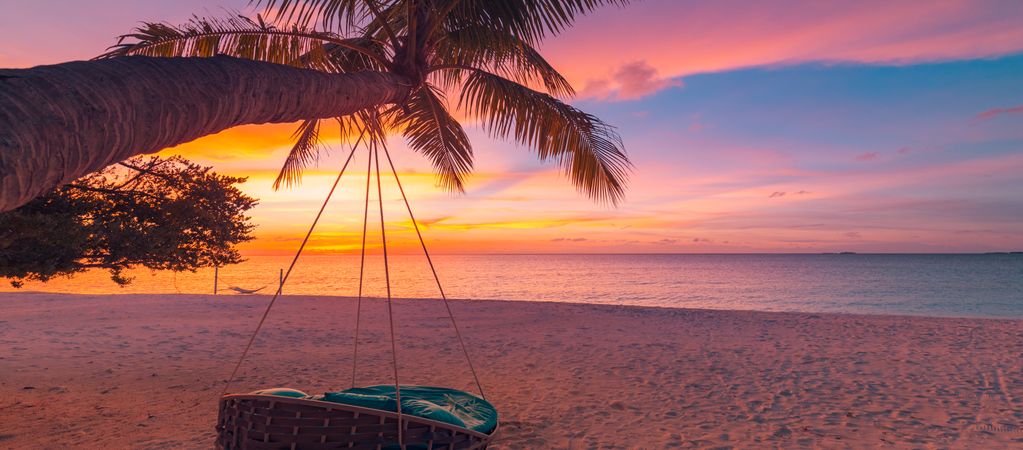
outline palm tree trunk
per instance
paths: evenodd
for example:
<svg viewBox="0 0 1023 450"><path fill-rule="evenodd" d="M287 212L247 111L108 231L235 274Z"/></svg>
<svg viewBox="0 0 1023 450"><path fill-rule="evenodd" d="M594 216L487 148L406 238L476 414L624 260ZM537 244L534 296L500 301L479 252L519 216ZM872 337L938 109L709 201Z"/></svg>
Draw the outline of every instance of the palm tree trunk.
<svg viewBox="0 0 1023 450"><path fill-rule="evenodd" d="M409 94L408 83L396 75L377 72L333 74L223 56L208 58L153 58L136 56L92 61L81 61L23 69L0 69L0 211L11 210L56 187L138 154L151 153L239 125L292 122L307 119L337 117L370 107L399 102Z"/></svg>

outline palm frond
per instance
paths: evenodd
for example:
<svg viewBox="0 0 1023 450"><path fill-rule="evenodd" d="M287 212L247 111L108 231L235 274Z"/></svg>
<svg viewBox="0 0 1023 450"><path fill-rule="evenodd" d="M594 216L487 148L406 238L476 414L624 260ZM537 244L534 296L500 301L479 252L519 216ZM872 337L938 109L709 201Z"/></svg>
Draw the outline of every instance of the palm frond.
<svg viewBox="0 0 1023 450"><path fill-rule="evenodd" d="M399 15L394 14L399 11L397 3L377 5L376 0L364 0L367 7L372 13L373 19L364 27L363 31L366 35L373 36L384 35L393 48L397 48L399 44L397 33L395 20Z"/></svg>
<svg viewBox="0 0 1023 450"><path fill-rule="evenodd" d="M564 103L555 98L494 74L477 70L466 76L459 104L469 116L478 119L492 136L502 138L513 138L520 143L535 149L541 160L556 160L577 187L595 200L616 204L623 198L625 186L631 165L624 151L624 145L614 128L594 116Z"/></svg>
<svg viewBox="0 0 1023 450"><path fill-rule="evenodd" d="M439 40L435 46L435 64L440 67L449 64L453 66L468 66L494 73L526 85L542 85L547 92L557 97L572 97L575 93L571 85L532 45L507 31L488 26L475 25L449 32ZM451 78L458 77L459 71L447 71L444 75L446 87L453 83Z"/></svg>
<svg viewBox="0 0 1023 450"><path fill-rule="evenodd" d="M519 37L532 45L537 45L545 37L558 34L568 27L579 17L601 7L609 5L624 6L631 0L511 0L489 1L455 0L435 0L435 5L438 10L447 12L443 19L443 27L449 31L463 28L467 26L486 26L507 31Z"/></svg>
<svg viewBox="0 0 1023 450"><path fill-rule="evenodd" d="M410 147L414 150L423 154L429 158L438 174L440 184L451 191L464 192L464 177L473 168L473 152L470 141L461 126L450 114L445 106L443 94L427 84L411 96L407 105L407 111L396 110L396 126L400 128Z"/></svg>
<svg viewBox="0 0 1023 450"><path fill-rule="evenodd" d="M293 135L296 141L288 155L280 172L272 186L277 191L283 183L289 187L301 183L301 171L317 160L321 149L319 141L319 134L320 120L307 120L302 122Z"/></svg>
<svg viewBox="0 0 1023 450"><path fill-rule="evenodd" d="M324 29L332 29L336 19L338 27L347 30L351 30L366 19L371 13L367 0L249 0L255 6L263 6L265 13L270 15L276 23L296 24L303 27L309 27L316 23L321 23Z"/></svg>
<svg viewBox="0 0 1023 450"><path fill-rule="evenodd" d="M341 142L356 147L363 145L372 147L384 144L390 131L393 127L389 126L390 110L383 112L378 109L372 108L359 111L349 115L335 118L340 127Z"/></svg>
<svg viewBox="0 0 1023 450"><path fill-rule="evenodd" d="M363 53L329 42L320 47L313 47L308 55L302 55L300 59L302 67L333 73L351 73L368 70L380 70L379 62ZM379 41L361 38L350 38L345 41L381 55L386 54L386 49ZM318 52L322 49L326 54L321 56Z"/></svg>
<svg viewBox="0 0 1023 450"><path fill-rule="evenodd" d="M345 60L335 60L331 58L337 52L330 52L327 48L342 48L355 52L376 63L373 68L381 68L385 64L379 48L367 47L365 39L346 39L334 34L296 27L284 31L264 23L259 16L256 21L241 15L225 19L212 19L195 16L188 23L178 26L161 23L145 23L134 32L120 37L118 43L98 58L107 58L134 55L161 57L209 57L221 54L255 60L315 69L339 71L345 68Z"/></svg>

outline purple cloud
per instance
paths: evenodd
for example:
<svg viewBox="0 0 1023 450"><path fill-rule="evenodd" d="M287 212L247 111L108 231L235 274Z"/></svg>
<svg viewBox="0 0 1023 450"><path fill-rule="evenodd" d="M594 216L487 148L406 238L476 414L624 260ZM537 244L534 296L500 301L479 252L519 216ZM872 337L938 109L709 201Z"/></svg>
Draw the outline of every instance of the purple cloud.
<svg viewBox="0 0 1023 450"><path fill-rule="evenodd" d="M855 161L863 162L870 161L877 159L880 155L876 152L868 152L855 156Z"/></svg>

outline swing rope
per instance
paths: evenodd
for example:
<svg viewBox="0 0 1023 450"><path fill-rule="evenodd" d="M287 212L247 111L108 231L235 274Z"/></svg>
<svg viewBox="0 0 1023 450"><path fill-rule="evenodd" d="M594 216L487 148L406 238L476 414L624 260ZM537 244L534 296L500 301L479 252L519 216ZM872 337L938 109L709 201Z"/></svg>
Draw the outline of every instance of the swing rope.
<svg viewBox="0 0 1023 450"><path fill-rule="evenodd" d="M486 399L485 394L458 326L430 255L427 248L419 227L411 208L408 200L386 146L384 146L384 152L391 169L409 215L434 278L456 336L471 372L478 390L482 398Z"/></svg>
<svg viewBox="0 0 1023 450"><path fill-rule="evenodd" d="M226 395L231 385L235 378L240 367L243 363L255 339L265 322L272 307L281 294L284 284L287 280L323 213L338 185L356 150L356 146L353 145L352 150L340 171L302 242L291 262L277 290L265 309L259 322L249 339L246 346L231 373L225 385L221 395Z"/></svg>
<svg viewBox="0 0 1023 450"><path fill-rule="evenodd" d="M397 408L398 444L404 450L403 417L398 369L397 345L393 311L393 300L391 292L385 218L383 209L379 154L379 146L383 147L386 158L400 192L446 309L447 313L480 395L485 399L485 394L460 331L417 222L386 145L372 142L367 145L367 171L362 243L361 248L359 284L356 315L352 375L352 387L355 387L359 338L361 322L361 307L364 283L366 242L368 227L368 213L371 175L375 171L376 179L384 268L394 384ZM362 136L354 145L283 277L276 292L268 304L225 385L222 395L226 395L257 336L297 262L354 155Z"/></svg>
<svg viewBox="0 0 1023 450"><path fill-rule="evenodd" d="M358 295L357 299L356 318L353 351L351 383L352 388L356 387L357 361L359 341L361 317L361 306L363 295L363 286L365 262L368 215L368 210L370 191L370 182L372 171L372 158L367 157L367 169L363 227L362 236L360 264ZM367 152L368 157L370 152Z"/></svg>
<svg viewBox="0 0 1023 450"><path fill-rule="evenodd" d="M405 447L403 441L403 420L401 394L398 375L397 355L391 291L390 287L386 232L382 198L381 182L378 150L374 144L373 152L378 192L378 203L380 216L382 248L384 261L386 293L387 293L387 305L392 353L392 363L397 407L398 441L399 445L403 450Z"/></svg>

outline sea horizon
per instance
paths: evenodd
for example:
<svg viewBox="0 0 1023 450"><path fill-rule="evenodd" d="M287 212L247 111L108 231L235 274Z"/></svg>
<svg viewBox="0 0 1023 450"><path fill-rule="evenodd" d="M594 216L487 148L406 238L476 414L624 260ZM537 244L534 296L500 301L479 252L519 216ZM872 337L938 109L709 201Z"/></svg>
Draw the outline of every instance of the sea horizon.
<svg viewBox="0 0 1023 450"><path fill-rule="evenodd" d="M792 253L720 254L432 254L445 294L451 299L554 302L729 310L900 315L949 317L1023 318L1023 255L1008 253L894 254ZM106 272L93 270L69 279L54 279L47 283L31 282L18 290L5 283L0 291L93 294L214 294L214 269L193 272L135 270L125 273L134 280L123 288L113 283ZM349 297L358 296L359 254L312 254L301 256L284 287L283 294ZM240 264L218 268L217 294L237 295L233 287L273 295L293 256L250 256ZM441 298L423 254L390 255L391 294L396 298ZM367 297L383 297L383 256L367 254L363 294Z"/></svg>

